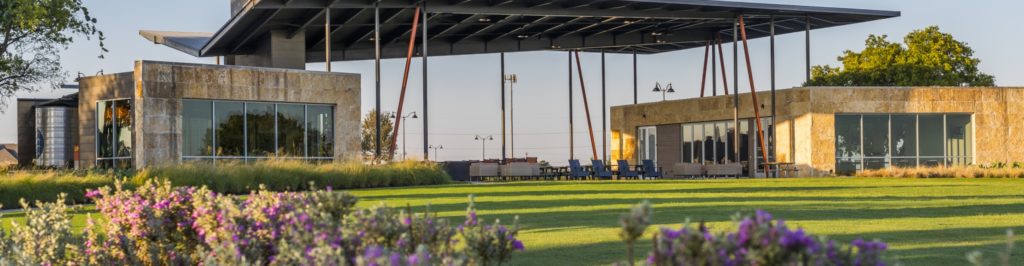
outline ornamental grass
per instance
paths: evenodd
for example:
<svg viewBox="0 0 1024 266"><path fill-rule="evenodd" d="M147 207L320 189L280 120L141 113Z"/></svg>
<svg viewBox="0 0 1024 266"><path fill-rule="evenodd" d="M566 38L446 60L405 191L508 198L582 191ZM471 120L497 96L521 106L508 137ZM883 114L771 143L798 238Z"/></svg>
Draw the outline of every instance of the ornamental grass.
<svg viewBox="0 0 1024 266"><path fill-rule="evenodd" d="M954 167L927 167L905 168L894 167L890 168L871 170L864 170L857 172L855 176L860 177L877 177L900 178L1024 178L1024 168L1014 167L993 167L971 166L956 166Z"/></svg>

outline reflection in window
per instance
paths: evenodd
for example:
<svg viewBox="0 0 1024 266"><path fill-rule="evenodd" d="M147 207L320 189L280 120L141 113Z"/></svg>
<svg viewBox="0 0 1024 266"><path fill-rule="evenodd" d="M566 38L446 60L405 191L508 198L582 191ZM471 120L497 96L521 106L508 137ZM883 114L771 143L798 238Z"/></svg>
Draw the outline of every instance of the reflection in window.
<svg viewBox="0 0 1024 266"><path fill-rule="evenodd" d="M861 169L873 169L891 166L902 167L922 166L926 167L964 165L973 163L973 135L971 114L894 114L892 115L835 115L836 145L836 172L843 174L849 174Z"/></svg>
<svg viewBox="0 0 1024 266"><path fill-rule="evenodd" d="M307 106L307 114L306 118L307 128L307 135L308 157L321 157L328 158L333 157L333 142L334 138L333 125L333 113L332 108L325 106L311 106Z"/></svg>
<svg viewBox="0 0 1024 266"><path fill-rule="evenodd" d="M184 101L182 112L182 156L211 156L213 148L213 119L212 115L213 109L213 103L210 101Z"/></svg>
<svg viewBox="0 0 1024 266"><path fill-rule="evenodd" d="M98 101L96 111L96 166L102 168L132 168L133 126L133 118L132 105L129 99Z"/></svg>
<svg viewBox="0 0 1024 266"><path fill-rule="evenodd" d="M655 127L642 127L638 129L639 142L638 144L639 150L639 159L641 163L644 160L651 160L657 163L656 152L657 151L656 146L657 136Z"/></svg>
<svg viewBox="0 0 1024 266"><path fill-rule="evenodd" d="M216 123L216 156L231 156L235 157L244 156L244 143L245 117L244 104L240 102L219 101L215 103L216 106L214 119Z"/></svg>
<svg viewBox="0 0 1024 266"><path fill-rule="evenodd" d="M693 126L685 123L682 127L682 162L687 163L693 163L692 154L693 156Z"/></svg>
<svg viewBox="0 0 1024 266"><path fill-rule="evenodd" d="M277 104L277 134L278 152L277 156L282 157L300 157L305 156L304 148L305 144L304 141L305 131L304 127L305 115L304 105L288 104Z"/></svg>
<svg viewBox="0 0 1024 266"><path fill-rule="evenodd" d="M311 160L333 160L334 138L333 107L324 105L282 104L251 102L191 100L184 100L183 123L183 160L191 162L228 163L249 162L272 157L283 158L299 158Z"/></svg>
<svg viewBox="0 0 1024 266"><path fill-rule="evenodd" d="M265 157L275 155L275 118L274 105L265 103L246 103L247 113L247 128L248 156Z"/></svg>
<svg viewBox="0 0 1024 266"><path fill-rule="evenodd" d="M704 162L703 158L704 150L703 148L704 130L703 124L692 124L693 128L694 138L692 142L694 147L693 152L693 163L702 163Z"/></svg>

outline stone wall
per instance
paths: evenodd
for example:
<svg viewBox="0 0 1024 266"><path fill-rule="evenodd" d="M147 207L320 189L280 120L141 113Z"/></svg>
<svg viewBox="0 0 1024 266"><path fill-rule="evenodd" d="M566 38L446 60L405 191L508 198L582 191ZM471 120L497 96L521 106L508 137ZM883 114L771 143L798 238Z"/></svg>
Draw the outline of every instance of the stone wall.
<svg viewBox="0 0 1024 266"><path fill-rule="evenodd" d="M136 99L133 92L134 76L133 72L122 73L87 77L83 77L78 80L80 88L79 95L79 106L78 110L79 122L79 167L86 168L94 167L96 160L96 113L97 101L101 100L122 99ZM133 147L138 147L137 142L133 142Z"/></svg>
<svg viewBox="0 0 1024 266"><path fill-rule="evenodd" d="M182 99L200 99L326 104L334 105L334 152L336 161L359 160L360 92L360 78L358 74L332 73L284 69L137 61L133 72L104 76L83 78L80 82L82 89L79 112L82 134L82 160L85 167L93 166L95 161L95 102L102 99L130 98L133 102L135 130L133 136L134 164L138 167L166 164L176 164L181 162L182 124Z"/></svg>
<svg viewBox="0 0 1024 266"><path fill-rule="evenodd" d="M1024 88L899 87L815 87L811 88L796 88L777 91L776 141L777 145L776 155L779 161L794 163L801 169L800 174L807 176L829 175L835 170L835 129L834 118L836 113L973 113L975 164L1002 162L1024 161L1024 125L1020 121L1024 120ZM613 159L635 160L635 140L636 128L640 126L665 125L704 121L731 120L733 116L732 96L711 97L611 107ZM739 118L749 118L754 117L750 93L740 94ZM757 92L762 116L770 116L771 105L770 92Z"/></svg>

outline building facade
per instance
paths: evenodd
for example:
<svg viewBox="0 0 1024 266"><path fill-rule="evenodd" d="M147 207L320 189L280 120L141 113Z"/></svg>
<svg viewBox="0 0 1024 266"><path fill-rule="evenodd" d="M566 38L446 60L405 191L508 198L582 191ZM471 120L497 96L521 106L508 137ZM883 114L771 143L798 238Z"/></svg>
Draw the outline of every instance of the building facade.
<svg viewBox="0 0 1024 266"><path fill-rule="evenodd" d="M79 154L81 167L137 168L194 161L215 163L222 162L244 162L272 158L318 161L359 160L360 79L358 74L334 73L288 69L137 61L133 72L87 77L79 79L80 93L78 110L79 126Z"/></svg>
<svg viewBox="0 0 1024 266"><path fill-rule="evenodd" d="M853 173L858 170L891 167L947 166L1024 161L1024 125L1016 122L1024 118L1024 88L918 87L809 87L776 91L776 106L773 120L771 92L761 92L757 94L769 161L795 165L798 176L818 176ZM652 159L671 176L674 165L683 163L704 164L744 163L747 175L759 176L763 166L751 94L739 94L739 145L734 145L734 96L720 96L611 107L612 158L638 162L645 159Z"/></svg>

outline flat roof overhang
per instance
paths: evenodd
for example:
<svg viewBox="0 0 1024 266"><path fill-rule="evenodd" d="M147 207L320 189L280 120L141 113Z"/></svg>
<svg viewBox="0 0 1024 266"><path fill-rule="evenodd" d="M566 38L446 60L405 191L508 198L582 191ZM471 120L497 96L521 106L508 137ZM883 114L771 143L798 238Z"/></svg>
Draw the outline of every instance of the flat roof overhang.
<svg viewBox="0 0 1024 266"><path fill-rule="evenodd" d="M457 55L510 52L577 49L587 51L603 50L613 53L630 53L651 54L700 47L720 33L725 41L732 40L734 20L738 15L744 15L749 39L769 36L770 18L775 16L776 34L782 34L832 27L901 16L899 11L887 11L718 1L678 0L606 0L592 1L570 0L433 0L426 2L427 19L430 56ZM203 43L190 38L191 47L175 48L200 57L249 54L259 45L260 38L272 30L284 30L291 36L305 36L306 62L324 62L326 12L330 12L331 61L365 60L374 58L374 0L252 0L232 16L226 24ZM394 0L379 0L382 58L402 58L406 56L415 6L422 1Z"/></svg>

